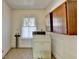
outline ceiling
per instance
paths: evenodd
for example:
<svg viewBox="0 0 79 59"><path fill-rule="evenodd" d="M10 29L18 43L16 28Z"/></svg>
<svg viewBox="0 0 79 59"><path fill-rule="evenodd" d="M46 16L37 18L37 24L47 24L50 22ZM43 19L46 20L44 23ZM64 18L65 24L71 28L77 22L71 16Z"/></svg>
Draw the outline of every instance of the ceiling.
<svg viewBox="0 0 79 59"><path fill-rule="evenodd" d="M53 0L6 0L6 1L8 4L9 5L13 8L16 9L46 9L44 8L48 7L48 4L49 6L52 1Z"/></svg>

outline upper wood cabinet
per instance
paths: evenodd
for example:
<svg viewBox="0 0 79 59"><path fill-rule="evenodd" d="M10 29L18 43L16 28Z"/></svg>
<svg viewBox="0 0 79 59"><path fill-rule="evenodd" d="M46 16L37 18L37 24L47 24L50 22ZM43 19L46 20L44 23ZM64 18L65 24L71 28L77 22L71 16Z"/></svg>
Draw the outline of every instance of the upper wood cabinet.
<svg viewBox="0 0 79 59"><path fill-rule="evenodd" d="M76 1L78 0L67 0L67 2L70 1L71 2Z"/></svg>
<svg viewBox="0 0 79 59"><path fill-rule="evenodd" d="M62 4L61 6L54 10L52 14L53 18L53 32L62 33L66 34L67 33L66 28L66 11L65 4Z"/></svg>
<svg viewBox="0 0 79 59"><path fill-rule="evenodd" d="M68 28L68 34L77 34L77 2L67 2L67 16Z"/></svg>
<svg viewBox="0 0 79 59"><path fill-rule="evenodd" d="M52 12L52 17L53 23L52 21L53 25L53 32L66 34L71 35L76 35L77 33L77 4L76 0L68 0L68 1L64 3L57 8Z"/></svg>

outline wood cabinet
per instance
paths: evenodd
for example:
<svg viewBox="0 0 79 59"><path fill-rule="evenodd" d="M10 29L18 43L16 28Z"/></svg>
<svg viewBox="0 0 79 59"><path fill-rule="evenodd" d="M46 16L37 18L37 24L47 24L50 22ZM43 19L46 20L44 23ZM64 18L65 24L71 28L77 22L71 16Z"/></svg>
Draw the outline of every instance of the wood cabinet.
<svg viewBox="0 0 79 59"><path fill-rule="evenodd" d="M76 1L77 3L77 0L67 0L67 2L71 1L69 2Z"/></svg>
<svg viewBox="0 0 79 59"><path fill-rule="evenodd" d="M52 14L53 16L53 32L62 33L66 34L67 33L66 24L66 11L65 4L62 4L61 6L54 10Z"/></svg>
<svg viewBox="0 0 79 59"><path fill-rule="evenodd" d="M77 34L77 4L76 6L77 2L73 1L75 2L69 2L65 3L67 4L67 16L68 28L68 34Z"/></svg>
<svg viewBox="0 0 79 59"><path fill-rule="evenodd" d="M77 4L76 0L68 0L68 1L64 3L57 8L52 12L51 12L52 14L52 18L50 18L54 21L52 21L53 25L52 24L53 28L53 32L66 34L71 35L76 35L77 33Z"/></svg>

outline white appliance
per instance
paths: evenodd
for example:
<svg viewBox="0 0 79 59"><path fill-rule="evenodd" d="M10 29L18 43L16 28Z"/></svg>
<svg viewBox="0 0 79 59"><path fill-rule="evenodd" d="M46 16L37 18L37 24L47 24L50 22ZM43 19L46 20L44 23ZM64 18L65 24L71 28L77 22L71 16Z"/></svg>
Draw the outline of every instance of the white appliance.
<svg viewBox="0 0 79 59"><path fill-rule="evenodd" d="M51 59L51 40L50 37L51 39L50 34L44 34L46 35L41 34L43 35L38 34L37 35L33 35L32 43L33 49L33 59Z"/></svg>

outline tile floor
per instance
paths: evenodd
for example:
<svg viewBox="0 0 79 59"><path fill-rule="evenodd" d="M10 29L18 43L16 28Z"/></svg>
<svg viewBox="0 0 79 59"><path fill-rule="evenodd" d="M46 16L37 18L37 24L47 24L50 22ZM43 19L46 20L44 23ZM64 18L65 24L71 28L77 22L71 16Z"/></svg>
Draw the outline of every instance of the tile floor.
<svg viewBox="0 0 79 59"><path fill-rule="evenodd" d="M33 59L32 56L32 49L11 49L11 51L2 59ZM53 58L52 57L52 59L53 59Z"/></svg>

